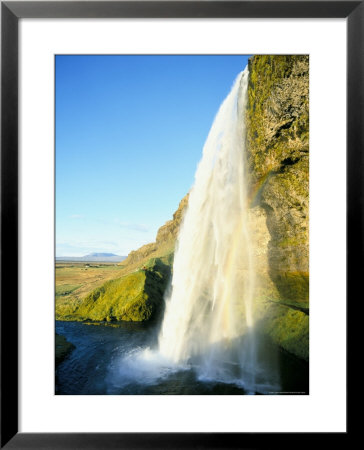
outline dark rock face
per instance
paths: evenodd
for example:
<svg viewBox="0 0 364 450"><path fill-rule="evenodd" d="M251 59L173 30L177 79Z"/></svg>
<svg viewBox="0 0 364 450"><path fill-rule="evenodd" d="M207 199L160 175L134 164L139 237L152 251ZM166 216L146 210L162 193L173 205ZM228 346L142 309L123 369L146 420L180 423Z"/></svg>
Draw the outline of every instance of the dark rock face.
<svg viewBox="0 0 364 450"><path fill-rule="evenodd" d="M55 336L55 360L56 368L75 348L75 346L71 343L67 341L65 337L56 333Z"/></svg>
<svg viewBox="0 0 364 450"><path fill-rule="evenodd" d="M303 312L308 310L309 278L308 221L309 209L309 65L308 56L301 55L287 56L264 56L253 56L249 62L249 75L248 102L246 114L247 126L247 164L251 185L250 194L253 226L263 211L266 218L266 231L260 220L260 233L264 235L268 233L266 255L262 257L262 250L257 250L257 266L261 274L260 286L266 286L260 293L261 297L274 303L264 310L264 328L269 331L283 347L303 358L308 359L308 315ZM290 328L298 344L293 344L287 336ZM300 319L291 328L289 316ZM290 305L295 308L302 306L294 312L287 309ZM264 273L268 275L273 284L264 279ZM276 331L284 324L280 332ZM273 319L276 326L271 326Z"/></svg>

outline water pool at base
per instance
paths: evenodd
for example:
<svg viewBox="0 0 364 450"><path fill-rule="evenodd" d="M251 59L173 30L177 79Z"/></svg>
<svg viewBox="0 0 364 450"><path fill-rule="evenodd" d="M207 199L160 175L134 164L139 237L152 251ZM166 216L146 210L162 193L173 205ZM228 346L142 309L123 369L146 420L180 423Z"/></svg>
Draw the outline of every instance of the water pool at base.
<svg viewBox="0 0 364 450"><path fill-rule="evenodd" d="M265 394L308 394L308 364L291 356L266 340L261 339L261 351L265 356L268 372L271 366L272 373L279 373L279 388L272 382L272 388L259 389L259 374L256 392L244 389L243 383L228 383L217 380L204 380L198 377L193 367L173 368L148 358L141 359L140 355L145 353L145 349L157 347L158 328L154 325L146 325L135 323L121 323L111 326L88 324L77 322L66 322L56 321L56 332L66 337L76 347L56 369L55 384L55 394L60 395L226 395Z"/></svg>

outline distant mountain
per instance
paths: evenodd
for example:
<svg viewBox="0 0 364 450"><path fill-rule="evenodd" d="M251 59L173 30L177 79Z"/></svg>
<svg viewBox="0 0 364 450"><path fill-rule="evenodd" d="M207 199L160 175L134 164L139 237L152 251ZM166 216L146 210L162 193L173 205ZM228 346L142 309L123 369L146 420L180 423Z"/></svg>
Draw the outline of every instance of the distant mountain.
<svg viewBox="0 0 364 450"><path fill-rule="evenodd" d="M126 257L127 256L121 256L111 253L91 253L81 257L70 257L66 256L60 257L56 257L56 261L85 262L119 262L123 261Z"/></svg>
<svg viewBox="0 0 364 450"><path fill-rule="evenodd" d="M84 258L91 257L116 257L114 256L118 257L118 255L111 253L91 253L89 254L84 256Z"/></svg>

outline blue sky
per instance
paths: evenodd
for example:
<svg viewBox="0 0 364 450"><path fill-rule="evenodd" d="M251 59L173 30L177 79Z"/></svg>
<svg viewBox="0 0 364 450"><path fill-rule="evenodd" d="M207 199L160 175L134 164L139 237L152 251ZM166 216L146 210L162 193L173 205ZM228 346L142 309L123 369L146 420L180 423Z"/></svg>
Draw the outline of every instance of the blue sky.
<svg viewBox="0 0 364 450"><path fill-rule="evenodd" d="M91 252L107 252L124 255L144 244L155 241L157 229L171 218L180 201L193 184L195 170L202 154L202 148L220 104L228 93L238 73L244 69L248 60L248 56L92 56L56 55L56 256L81 256Z"/></svg>

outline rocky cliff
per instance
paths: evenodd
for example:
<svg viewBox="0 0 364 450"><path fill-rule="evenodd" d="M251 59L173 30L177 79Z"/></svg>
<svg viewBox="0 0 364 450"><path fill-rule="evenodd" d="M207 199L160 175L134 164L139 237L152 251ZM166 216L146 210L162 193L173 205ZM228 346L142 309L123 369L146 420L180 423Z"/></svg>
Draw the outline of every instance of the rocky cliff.
<svg viewBox="0 0 364 450"><path fill-rule="evenodd" d="M129 253L128 257L121 263L122 266L129 267L137 266L151 258L164 256L169 254L173 254L178 233L188 201L188 193L180 202L177 210L173 215L173 219L168 221L162 226L158 230L156 238L156 242L145 245L138 249Z"/></svg>
<svg viewBox="0 0 364 450"><path fill-rule="evenodd" d="M257 313L261 320L261 329L272 337L280 346L302 358L308 359L308 325L309 263L308 238L309 196L309 63L308 56L292 56L288 55L270 56L253 56L249 62L249 74L248 103L246 113L247 133L246 137L247 151L246 159L250 183L250 198L252 230L256 259L257 279Z"/></svg>

